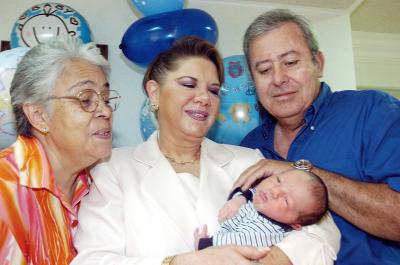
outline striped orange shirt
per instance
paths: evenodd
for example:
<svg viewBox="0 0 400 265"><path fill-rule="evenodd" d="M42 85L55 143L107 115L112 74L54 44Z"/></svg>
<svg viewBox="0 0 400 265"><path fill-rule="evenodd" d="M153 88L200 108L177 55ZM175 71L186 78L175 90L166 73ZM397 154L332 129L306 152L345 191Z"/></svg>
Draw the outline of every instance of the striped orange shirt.
<svg viewBox="0 0 400 265"><path fill-rule="evenodd" d="M9 265L33 264L37 265L48 264L56 265L68 264L76 254L73 244L73 237L77 224L77 213L80 201L89 191L89 174L84 170L77 176L77 186L73 197L72 204L67 201L55 182L51 167L44 151L39 141L34 138L29 138L20 136L12 146L0 152L0 265Z"/></svg>

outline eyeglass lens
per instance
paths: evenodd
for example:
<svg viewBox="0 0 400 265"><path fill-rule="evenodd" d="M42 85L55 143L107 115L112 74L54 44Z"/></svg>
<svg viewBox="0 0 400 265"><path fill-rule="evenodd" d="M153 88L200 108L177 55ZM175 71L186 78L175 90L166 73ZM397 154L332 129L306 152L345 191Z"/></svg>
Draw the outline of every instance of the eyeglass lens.
<svg viewBox="0 0 400 265"><path fill-rule="evenodd" d="M119 102L119 98L120 98L117 92L113 90L106 91L98 94L96 91L92 90L85 90L80 93L79 98L82 108L89 112L92 112L96 110L98 106L100 99L112 110L110 111L114 111L117 109Z"/></svg>

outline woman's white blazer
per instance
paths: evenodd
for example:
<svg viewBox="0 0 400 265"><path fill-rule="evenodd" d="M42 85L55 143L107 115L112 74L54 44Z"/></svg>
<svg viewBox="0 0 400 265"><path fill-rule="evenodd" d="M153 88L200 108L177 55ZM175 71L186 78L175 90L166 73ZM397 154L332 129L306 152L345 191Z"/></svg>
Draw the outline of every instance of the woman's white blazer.
<svg viewBox="0 0 400 265"><path fill-rule="evenodd" d="M264 157L259 151L237 146L218 144L208 139L204 139L201 149L200 170L200 185L196 208L189 203L185 190L172 167L161 153L157 141L157 132L146 141L135 148L124 148L114 149L110 160L100 164L92 170L93 181L89 195L83 199L79 213L79 226L75 242L79 254L72 264L106 264L159 265L165 256L194 250L194 240L193 233L196 228L204 224L208 225L210 235L218 228L217 217L219 209L225 202L234 181L246 168ZM322 224L310 226L310 231L293 232L278 246L295 262L299 258L306 261L315 260L311 263L297 263L318 265L329 264L335 258L339 247L340 235L329 214Z"/></svg>

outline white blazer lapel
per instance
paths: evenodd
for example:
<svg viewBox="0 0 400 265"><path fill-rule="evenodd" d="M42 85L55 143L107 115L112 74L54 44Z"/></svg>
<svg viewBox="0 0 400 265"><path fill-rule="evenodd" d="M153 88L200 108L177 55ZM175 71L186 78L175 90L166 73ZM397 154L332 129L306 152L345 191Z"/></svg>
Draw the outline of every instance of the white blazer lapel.
<svg viewBox="0 0 400 265"><path fill-rule="evenodd" d="M157 137L154 133L142 152L138 150L144 156L134 156L138 159L149 166L149 169L143 177L141 184L141 190L154 200L154 203L159 206L160 212L164 213L165 218L162 222L166 228L172 227L184 242L191 248L193 247L193 231L198 225L195 213L193 208L190 204L187 199L181 183L172 167L166 159L162 156L157 143Z"/></svg>
<svg viewBox="0 0 400 265"><path fill-rule="evenodd" d="M233 159L234 155L231 151L206 139L204 140L202 147L201 176L200 177L200 190L197 208L200 223L208 225L209 234L212 234L217 229L218 225L217 219L219 210L226 201L233 182L233 176L229 176L223 167Z"/></svg>

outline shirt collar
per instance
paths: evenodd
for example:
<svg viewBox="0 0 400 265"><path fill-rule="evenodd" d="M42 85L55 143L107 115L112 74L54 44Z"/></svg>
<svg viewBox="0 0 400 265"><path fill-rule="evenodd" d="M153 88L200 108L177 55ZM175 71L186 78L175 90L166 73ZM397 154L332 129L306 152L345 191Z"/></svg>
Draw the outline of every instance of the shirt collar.
<svg viewBox="0 0 400 265"><path fill-rule="evenodd" d="M14 149L15 159L19 173L20 185L25 186L30 188L47 189L56 196L61 199L62 197L56 184L55 179L44 149L40 142L34 137L31 138L22 136L19 136L14 144ZM72 202L73 207L77 205L83 196L89 193L90 175L85 169L78 174L76 182L78 182L76 186Z"/></svg>
<svg viewBox="0 0 400 265"><path fill-rule="evenodd" d="M314 101L312 105L308 110L313 109L314 113L317 113L323 104L326 100L332 93L330 88L329 85L324 82L321 82L320 91L319 95L318 96Z"/></svg>
<svg viewBox="0 0 400 265"><path fill-rule="evenodd" d="M272 146L274 135L274 130L276 122L276 121L275 117L274 117L267 112L266 111L266 115L263 121L262 126L262 133L263 137L268 141L266 143L271 146Z"/></svg>
<svg viewBox="0 0 400 265"><path fill-rule="evenodd" d="M72 207L76 207L84 196L89 192L90 185L92 181L92 179L88 171L89 170L84 170L82 171L81 171L77 178L77 180L78 182L76 187L75 190L72 202Z"/></svg>
<svg viewBox="0 0 400 265"><path fill-rule="evenodd" d="M30 188L45 188L51 191L56 191L56 186L55 179L52 177L51 168L43 147L37 139L33 137L31 138L29 137L19 136L16 141L14 145L14 150L15 158L17 165L19 173L20 185L29 187Z"/></svg>

